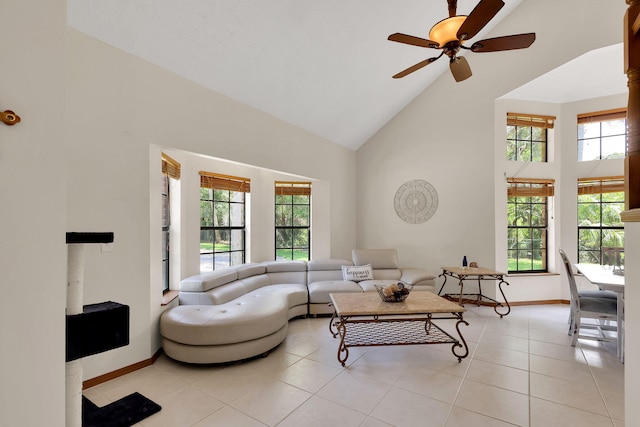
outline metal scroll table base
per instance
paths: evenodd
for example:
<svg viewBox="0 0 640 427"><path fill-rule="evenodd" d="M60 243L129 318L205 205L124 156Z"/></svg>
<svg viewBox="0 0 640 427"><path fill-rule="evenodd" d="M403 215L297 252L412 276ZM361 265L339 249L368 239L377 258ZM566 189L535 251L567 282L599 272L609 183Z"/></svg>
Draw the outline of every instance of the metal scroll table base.
<svg viewBox="0 0 640 427"><path fill-rule="evenodd" d="M334 312L330 321L329 328L334 338L341 337L337 356L339 361L344 367L349 355L349 347L430 344L452 344L451 350L459 362L469 354L468 347L461 333L459 327L461 323L468 325L460 313L451 313L451 317L433 317L430 313L425 317L399 318L390 318L379 316L373 316L369 318L355 318L347 316L343 317L339 316ZM454 337L435 324L433 320L443 320L452 319L456 320L456 330L460 339Z"/></svg>
<svg viewBox="0 0 640 427"><path fill-rule="evenodd" d="M510 285L504 279L502 274L484 274L480 275L474 274L469 275L461 274L457 274L444 270L440 277L444 277L444 281L441 286L437 294L451 301L458 302L462 307L465 304L474 304L478 306L492 306L494 310L501 318L509 314L511 309L502 288L503 284ZM494 280L498 281L498 288L502 296L503 302L498 301L483 294L481 284L482 280ZM455 294L453 293L440 295L447 281L447 277L453 277L459 281L460 293ZM463 293L464 280L477 280L478 284L478 293Z"/></svg>

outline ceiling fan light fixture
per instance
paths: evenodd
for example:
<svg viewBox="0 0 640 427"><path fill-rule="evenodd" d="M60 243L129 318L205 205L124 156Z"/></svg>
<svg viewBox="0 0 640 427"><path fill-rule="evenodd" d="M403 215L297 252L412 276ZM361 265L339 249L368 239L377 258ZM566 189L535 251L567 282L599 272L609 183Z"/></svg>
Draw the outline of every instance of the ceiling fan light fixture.
<svg viewBox="0 0 640 427"><path fill-rule="evenodd" d="M467 18L465 15L458 15L441 20L432 27L429 33L429 39L439 43L440 48L444 47L449 42L458 40L457 33L459 29Z"/></svg>

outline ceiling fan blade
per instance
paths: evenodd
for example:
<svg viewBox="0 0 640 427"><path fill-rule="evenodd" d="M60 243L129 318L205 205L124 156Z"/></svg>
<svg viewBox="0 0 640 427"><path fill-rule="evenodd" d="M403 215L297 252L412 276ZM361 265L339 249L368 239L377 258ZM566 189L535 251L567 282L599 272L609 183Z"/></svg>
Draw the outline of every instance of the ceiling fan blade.
<svg viewBox="0 0 640 427"><path fill-rule="evenodd" d="M459 29L457 33L458 40L466 40L470 39L476 35L498 12L505 4L502 0L480 0L480 1L468 16Z"/></svg>
<svg viewBox="0 0 640 427"><path fill-rule="evenodd" d="M467 61L464 57L455 57L450 60L450 70L454 78L457 82L463 81L472 76L472 72L469 65Z"/></svg>
<svg viewBox="0 0 640 427"><path fill-rule="evenodd" d="M535 40L535 33L527 33L525 34L511 35L481 40L474 43L470 48L474 52L489 52L528 48Z"/></svg>
<svg viewBox="0 0 640 427"><path fill-rule="evenodd" d="M394 80L395 79L401 78L422 68L437 60L441 55L437 57L435 57L429 58L414 65L400 72L393 76Z"/></svg>
<svg viewBox="0 0 640 427"><path fill-rule="evenodd" d="M406 44L422 47L431 48L438 48L439 44L431 40L426 39L400 33L394 33L389 36L388 40Z"/></svg>

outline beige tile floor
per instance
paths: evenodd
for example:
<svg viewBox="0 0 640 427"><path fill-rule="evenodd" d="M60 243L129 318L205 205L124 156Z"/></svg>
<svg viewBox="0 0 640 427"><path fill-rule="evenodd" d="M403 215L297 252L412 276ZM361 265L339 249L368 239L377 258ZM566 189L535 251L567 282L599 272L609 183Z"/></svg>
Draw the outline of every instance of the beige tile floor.
<svg viewBox="0 0 640 427"><path fill-rule="evenodd" d="M615 356L615 344L580 340L577 347L571 347L567 331L568 306L564 305L513 306L511 314L501 319L490 308L468 306L464 317L471 325L461 327L471 354L459 364L448 345L373 347L352 348L345 368L336 359L337 340L328 332L328 317L291 320L287 339L266 357L232 364L199 366L175 362L164 355L152 366L85 390L85 396L101 406L136 391L159 403L164 409L141 422L139 426L249 427L352 426L370 427L393 426L444 426L448 427L517 426L624 427L624 367Z"/></svg>

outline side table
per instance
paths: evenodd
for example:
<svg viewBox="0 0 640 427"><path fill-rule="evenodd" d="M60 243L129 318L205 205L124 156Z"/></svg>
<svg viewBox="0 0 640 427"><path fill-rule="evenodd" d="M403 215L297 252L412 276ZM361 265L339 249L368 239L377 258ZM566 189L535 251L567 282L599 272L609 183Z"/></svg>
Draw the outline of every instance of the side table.
<svg viewBox="0 0 640 427"><path fill-rule="evenodd" d="M479 267L475 268L467 267L441 267L443 273L438 276L445 279L438 293L440 295L446 283L448 276L458 280L460 290L459 294L446 294L441 296L453 301L457 301L461 306L465 303L472 303L478 306L483 305L493 306L494 310L501 318L510 313L510 306L506 298L502 288L503 284L510 285L504 279L505 274L494 270ZM484 280L493 280L498 281L498 287L504 301L504 303L482 294L481 283ZM463 293L464 281L469 280L477 280L478 284L478 293ZM506 307L506 311L501 310Z"/></svg>

